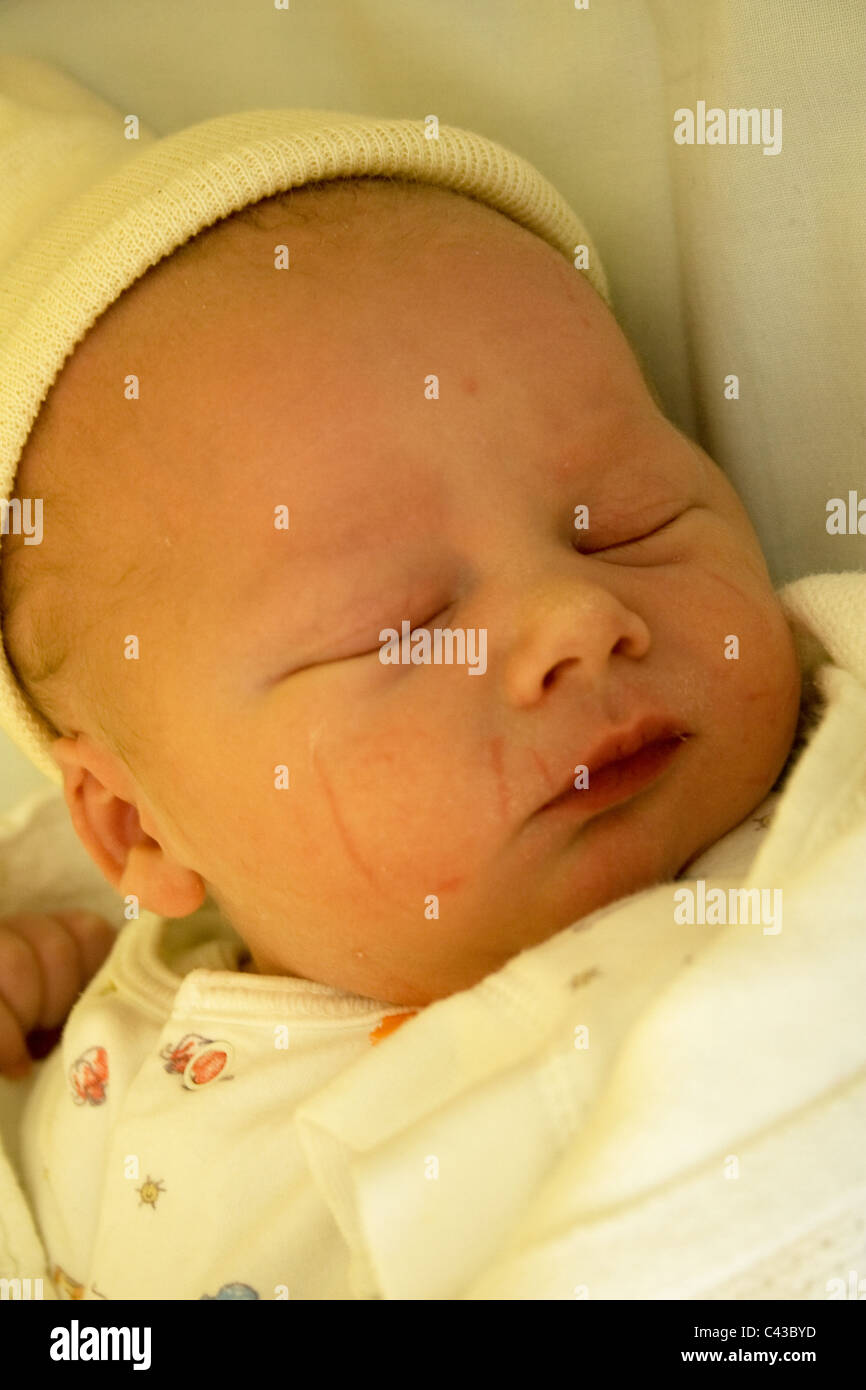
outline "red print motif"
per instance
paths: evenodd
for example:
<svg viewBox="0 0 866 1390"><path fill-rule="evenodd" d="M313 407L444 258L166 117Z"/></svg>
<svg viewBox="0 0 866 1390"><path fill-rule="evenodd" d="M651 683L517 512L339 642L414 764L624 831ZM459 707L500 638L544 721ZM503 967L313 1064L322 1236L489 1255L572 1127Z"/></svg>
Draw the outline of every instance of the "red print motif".
<svg viewBox="0 0 866 1390"><path fill-rule="evenodd" d="M221 1077L226 1080L232 1078L223 1076L223 1072L233 1059L233 1050L230 1044L224 1040L215 1041L198 1034L186 1034L177 1044L169 1044L159 1055L166 1060L165 1070L170 1073L180 1073L185 1090L196 1090Z"/></svg>
<svg viewBox="0 0 866 1390"><path fill-rule="evenodd" d="M106 1090L109 1072L107 1050L100 1046L93 1046L85 1051L70 1068L69 1077L73 1092L73 1099L76 1104L100 1105L106 1101Z"/></svg>
<svg viewBox="0 0 866 1390"><path fill-rule="evenodd" d="M216 1078L225 1068L228 1063L227 1053L221 1049L213 1049L197 1055L190 1062L186 1079L192 1080L195 1085L203 1085Z"/></svg>
<svg viewBox="0 0 866 1390"><path fill-rule="evenodd" d="M200 1035L191 1033L186 1035L175 1045L170 1044L160 1052L160 1056L167 1060L165 1070L170 1073L183 1073L186 1068L193 1053L202 1045L211 1041Z"/></svg>

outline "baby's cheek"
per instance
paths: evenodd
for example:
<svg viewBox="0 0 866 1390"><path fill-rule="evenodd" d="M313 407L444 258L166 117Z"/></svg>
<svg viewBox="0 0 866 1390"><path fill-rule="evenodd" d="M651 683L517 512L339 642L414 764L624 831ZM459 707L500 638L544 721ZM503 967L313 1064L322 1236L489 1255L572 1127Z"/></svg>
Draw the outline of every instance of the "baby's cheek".
<svg viewBox="0 0 866 1390"><path fill-rule="evenodd" d="M792 635L777 599L771 591L752 611L749 629L749 652L741 654L741 659L747 655L749 659L743 665L744 683L754 701L766 700L774 705L780 722L799 705L801 677Z"/></svg>
<svg viewBox="0 0 866 1390"><path fill-rule="evenodd" d="M750 550L737 545L725 527L716 537L713 550L686 569L681 578L682 587L690 596L689 625L702 650L704 667L714 676L721 698L730 698L731 692L762 689L775 683L784 685L790 677L791 642L784 617L769 582L755 567L756 562Z"/></svg>
<svg viewBox="0 0 866 1390"><path fill-rule="evenodd" d="M725 681L727 699L720 699L719 706L724 722L732 761L731 776L747 787L757 787L762 794L769 790L788 756L796 729L801 693L801 676L790 632L776 601L773 597L749 613L749 621L743 621L738 654L731 658L730 680Z"/></svg>
<svg viewBox="0 0 866 1390"><path fill-rule="evenodd" d="M419 884L430 884L430 893L441 887L456 888L491 851L491 829L483 810L483 789L479 769L468 756L462 760L452 745L445 748L431 741L384 756L378 753L358 763L348 815L353 815L371 857L386 866L390 882L413 889Z"/></svg>
<svg viewBox="0 0 866 1390"><path fill-rule="evenodd" d="M395 728L389 741L372 733L338 749L312 750L309 781L305 782L310 855L302 854L299 866L305 876L314 854L318 876L326 875L334 891L353 894L396 905L429 893L456 888L473 870L485 853L484 829L477 816L478 792L472 768L465 768L429 729L427 738L406 733L401 739Z"/></svg>

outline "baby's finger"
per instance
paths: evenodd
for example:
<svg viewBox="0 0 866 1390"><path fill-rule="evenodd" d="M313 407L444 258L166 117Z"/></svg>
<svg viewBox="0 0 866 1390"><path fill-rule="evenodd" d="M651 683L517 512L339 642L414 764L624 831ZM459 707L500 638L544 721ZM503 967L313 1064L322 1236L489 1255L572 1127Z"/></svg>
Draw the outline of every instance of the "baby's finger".
<svg viewBox="0 0 866 1390"><path fill-rule="evenodd" d="M0 991L22 1025L25 1035L35 1028L53 1028L63 1021L82 989L84 966L82 952L75 935L55 917L42 914L22 913L15 916L14 931L36 957L41 985L39 1001L34 1012L31 992L24 993L24 970L19 970L16 979L17 987L9 988L0 972Z"/></svg>
<svg viewBox="0 0 866 1390"><path fill-rule="evenodd" d="M8 923L0 923L0 1001L4 1004L9 1015L25 1036L35 1025L43 1007L43 970L41 962L28 937L17 926L26 919L17 916ZM0 1035L0 1056L4 1038Z"/></svg>
<svg viewBox="0 0 866 1390"><path fill-rule="evenodd" d="M66 910L54 914L71 933L78 944L84 971L82 986L94 976L109 954L117 938L118 932L106 919L95 913L83 910Z"/></svg>
<svg viewBox="0 0 866 1390"><path fill-rule="evenodd" d="M31 1063L23 1031L11 1009L4 999L0 998L0 1074L5 1075L11 1079L18 1079L30 1073Z"/></svg>

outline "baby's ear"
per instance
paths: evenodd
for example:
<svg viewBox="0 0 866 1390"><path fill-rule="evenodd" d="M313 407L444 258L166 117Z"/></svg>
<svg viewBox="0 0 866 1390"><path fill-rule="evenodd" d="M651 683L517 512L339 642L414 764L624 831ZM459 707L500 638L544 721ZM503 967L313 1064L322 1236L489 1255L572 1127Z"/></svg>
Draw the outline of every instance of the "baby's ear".
<svg viewBox="0 0 866 1390"><path fill-rule="evenodd" d="M119 763L112 768L112 755L96 747L85 734L62 737L52 743L51 753L62 774L64 795L75 831L87 852L115 888L119 887L130 849L148 838L141 826L134 802L129 798L132 791Z"/></svg>
<svg viewBox="0 0 866 1390"><path fill-rule="evenodd" d="M182 917L199 909L206 895L205 883L195 871L179 863L160 841L158 827L153 823L153 836L143 828L139 804L142 798L127 768L111 753L93 743L87 735L79 734L72 738L62 737L53 743L50 750L63 776L65 797L75 831L84 848L113 887L124 896L135 895L143 908L163 916ZM150 826L154 820L146 809L144 816Z"/></svg>

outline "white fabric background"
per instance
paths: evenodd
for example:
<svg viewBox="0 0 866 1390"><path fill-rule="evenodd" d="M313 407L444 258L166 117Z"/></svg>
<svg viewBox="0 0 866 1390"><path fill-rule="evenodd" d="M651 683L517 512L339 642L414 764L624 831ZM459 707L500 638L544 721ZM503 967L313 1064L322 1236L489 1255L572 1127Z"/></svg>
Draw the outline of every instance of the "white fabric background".
<svg viewBox="0 0 866 1390"><path fill-rule="evenodd" d="M0 49L57 63L85 85L162 134L228 111L288 104L419 119L434 112L445 123L476 129L530 159L586 219L608 272L617 314L675 423L699 441L726 471L750 510L776 584L810 572L864 568L866 539L826 534L826 501L853 488L866 495L864 404L864 171L866 147L866 10L861 0L595 0L582 12L568 0L296 0L284 12L267 0L7 0L0 13ZM709 106L782 108L783 151L767 157L759 146L678 146L673 142L674 110L702 100ZM0 812L47 782L0 733ZM733 371L740 377L740 400L724 400L723 378Z"/></svg>

